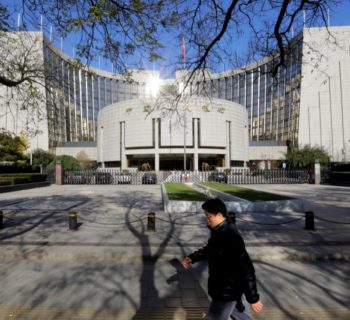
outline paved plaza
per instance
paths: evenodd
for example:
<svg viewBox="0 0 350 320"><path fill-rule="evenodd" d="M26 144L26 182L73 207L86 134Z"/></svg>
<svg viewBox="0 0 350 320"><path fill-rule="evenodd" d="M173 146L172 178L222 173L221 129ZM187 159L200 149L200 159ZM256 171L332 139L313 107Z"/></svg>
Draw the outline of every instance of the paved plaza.
<svg viewBox="0 0 350 320"><path fill-rule="evenodd" d="M185 271L180 264L182 257L206 243L209 234L202 214L190 213L166 214L163 209L160 185L139 186L127 185L98 186L77 185L53 186L0 194L0 207L4 216L4 227L0 232L0 319L116 319L120 320L137 319L149 320L156 319L201 319L210 301L206 292L207 268L206 263L199 263ZM305 230L304 212L244 212L237 215L237 226L246 242L247 248L255 264L261 298L265 305L264 313L252 315L253 319L350 319L350 213L350 188L330 186L300 185L250 185L246 187L302 198L305 204L305 210L314 211L316 230ZM68 213L77 212L79 227L77 231L68 230ZM147 217L150 212L156 213L155 231L149 230Z"/></svg>

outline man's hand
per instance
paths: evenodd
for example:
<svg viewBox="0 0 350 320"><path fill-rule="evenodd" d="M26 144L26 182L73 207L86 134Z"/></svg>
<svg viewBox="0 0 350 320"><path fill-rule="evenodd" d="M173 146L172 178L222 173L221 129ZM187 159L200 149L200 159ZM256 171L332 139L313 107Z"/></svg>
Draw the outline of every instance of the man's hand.
<svg viewBox="0 0 350 320"><path fill-rule="evenodd" d="M191 258L187 257L185 257L182 262L183 267L186 269L188 269L192 263L192 262Z"/></svg>
<svg viewBox="0 0 350 320"><path fill-rule="evenodd" d="M263 306L262 302L259 301L253 304L251 304L251 308L256 312L258 313L262 311L263 307Z"/></svg>

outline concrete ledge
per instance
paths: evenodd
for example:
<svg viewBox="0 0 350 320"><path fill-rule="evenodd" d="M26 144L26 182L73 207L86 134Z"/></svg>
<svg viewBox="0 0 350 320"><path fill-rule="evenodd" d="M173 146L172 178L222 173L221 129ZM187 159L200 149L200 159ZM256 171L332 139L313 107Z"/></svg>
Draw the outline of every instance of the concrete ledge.
<svg viewBox="0 0 350 320"><path fill-rule="evenodd" d="M192 212L196 213L197 212L201 212L202 210L201 206L203 202L201 201L181 201L169 200L164 184L163 182L161 185L162 195L163 201L164 211L168 213L178 213L185 212L189 213Z"/></svg>
<svg viewBox="0 0 350 320"><path fill-rule="evenodd" d="M254 202L252 204L252 211L269 211L290 212L304 212L304 203L302 199L290 199L288 200L264 201L260 201Z"/></svg>
<svg viewBox="0 0 350 320"><path fill-rule="evenodd" d="M268 211L291 212L304 212L304 203L302 199L289 199L285 200L265 201L258 201L254 202L250 201L216 190L212 188L197 184L194 185L195 189L207 195L212 198L214 197L218 197L223 200L226 204L229 211L243 212L246 211Z"/></svg>
<svg viewBox="0 0 350 320"><path fill-rule="evenodd" d="M211 198L218 197L224 201L228 210L229 211L240 212L253 211L257 211L261 212L266 211L291 212L304 212L304 204L302 199L294 199L270 201L261 201L253 202L233 196L211 188L196 184L191 186L197 191L201 192ZM179 201L169 200L164 184L163 182L161 186L163 201L164 211L168 213L180 213L184 212L191 213L197 213L202 211L201 206L203 202L199 201Z"/></svg>
<svg viewBox="0 0 350 320"><path fill-rule="evenodd" d="M22 190L35 188L44 187L51 185L51 182L45 181L44 182L40 182L21 184L5 186L0 186L0 193L10 192L13 191L17 191Z"/></svg>

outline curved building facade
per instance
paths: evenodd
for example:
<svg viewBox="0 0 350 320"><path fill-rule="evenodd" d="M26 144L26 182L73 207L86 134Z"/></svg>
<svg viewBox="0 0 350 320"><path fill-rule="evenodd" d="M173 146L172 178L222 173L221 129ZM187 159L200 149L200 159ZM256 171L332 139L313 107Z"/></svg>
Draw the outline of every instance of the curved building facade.
<svg viewBox="0 0 350 320"><path fill-rule="evenodd" d="M224 152L221 142L222 132L209 127L217 122L208 122L207 128L213 129L211 138L207 137L208 141L216 141L211 154L218 159L216 165L231 166L233 161L283 159L282 151L274 152L283 146L285 151L287 144L319 146L330 154L333 161L350 161L350 27L332 27L330 28L306 28L292 40L286 56L286 67L280 68L273 78L271 71L278 61L279 57L267 57L257 62L241 68L217 74L206 73L205 77L195 77L185 91L185 96L192 101L191 110L196 110L197 115L188 115L190 131L197 120L200 128L209 114L221 117L220 112L206 112L204 108L215 109L217 105L222 105L225 111L220 121L231 122L231 129L240 121L247 126L247 152L243 147L241 155L232 153L238 142L232 136L231 147L226 144ZM150 101L150 109L154 111L146 117L142 107L146 105L143 101L158 96L158 100L178 93L190 72L184 70L177 72L176 79L161 80L158 72L134 70L129 77L83 66L59 50L39 32L31 33L33 38L40 39L42 51L41 55L46 71L46 99L44 108L47 114L46 121L41 124L45 139L34 137L32 148L54 149L69 143L86 141L97 142L102 141L104 147L98 146L97 156L100 161L129 166L134 165L129 148L126 142L124 155L114 147L115 141L109 140L107 132L101 132L101 126L109 126L108 119L102 118L111 110L119 129L121 123L125 123L125 138L131 137L131 130L135 129L135 136L142 136L142 131L156 130L156 125L161 129L165 122L159 114L161 109L153 108L157 103ZM2 128L19 131L20 124L14 124L19 118L7 116L0 119ZM138 148L138 154L145 154L157 145L147 142L144 146L140 141L140 146L131 145L130 148ZM185 142L179 139L176 146L169 143L172 149L186 149ZM247 123L241 118L238 105L247 112ZM159 148L164 137L152 132L152 139L160 139ZM200 134L189 134L188 140L193 142L194 137L201 138ZM165 159L159 161L159 169L165 164ZM7 102L5 92L2 96L4 106ZM208 99L201 107L198 100ZM113 152L109 153L109 144L113 144ZM134 110L125 114L125 108ZM224 153L226 161L219 160ZM189 154L195 155L195 150L190 150ZM178 165L174 154L174 166ZM149 132L143 135L150 137ZM0 87L3 94L4 88Z"/></svg>
<svg viewBox="0 0 350 320"><path fill-rule="evenodd" d="M107 106L117 102L136 98L149 96L152 90L153 72L141 71L133 70L133 79L120 75L92 68L86 68L73 59L65 55L48 41L44 40L43 47L47 73L47 84L50 89L47 95L48 99L47 104L49 112L52 116L49 120L52 124L48 126L55 129L50 132L50 144L49 148L54 148L60 146L66 142L89 141L96 141L97 137L97 117L100 110Z"/></svg>
<svg viewBox="0 0 350 320"><path fill-rule="evenodd" d="M242 163L248 160L248 133L247 129L248 117L246 109L239 104L220 99L211 99L204 97L194 96L180 100L177 105L177 112L170 112L174 97L164 96L160 98L135 99L119 102L106 107L100 111L98 118L97 160L105 165L124 169L132 167L140 168L142 163L149 163L154 170L183 169L186 160L186 168L192 170L199 170L204 162L214 166L227 167L238 162Z"/></svg>

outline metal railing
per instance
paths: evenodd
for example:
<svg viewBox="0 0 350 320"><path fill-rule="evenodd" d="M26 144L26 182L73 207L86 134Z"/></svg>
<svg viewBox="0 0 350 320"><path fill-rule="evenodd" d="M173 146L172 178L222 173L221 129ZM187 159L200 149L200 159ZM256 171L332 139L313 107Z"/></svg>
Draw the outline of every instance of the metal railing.
<svg viewBox="0 0 350 320"><path fill-rule="evenodd" d="M309 172L306 170L287 170L283 169L251 170L247 168L240 169L227 169L220 171L169 171L147 172L110 169L87 170L73 171L64 171L64 184L91 184L95 185L102 184L131 184L135 185L148 184L158 184L164 182L173 182L194 183L210 181L214 181L231 184L286 184L309 183Z"/></svg>

